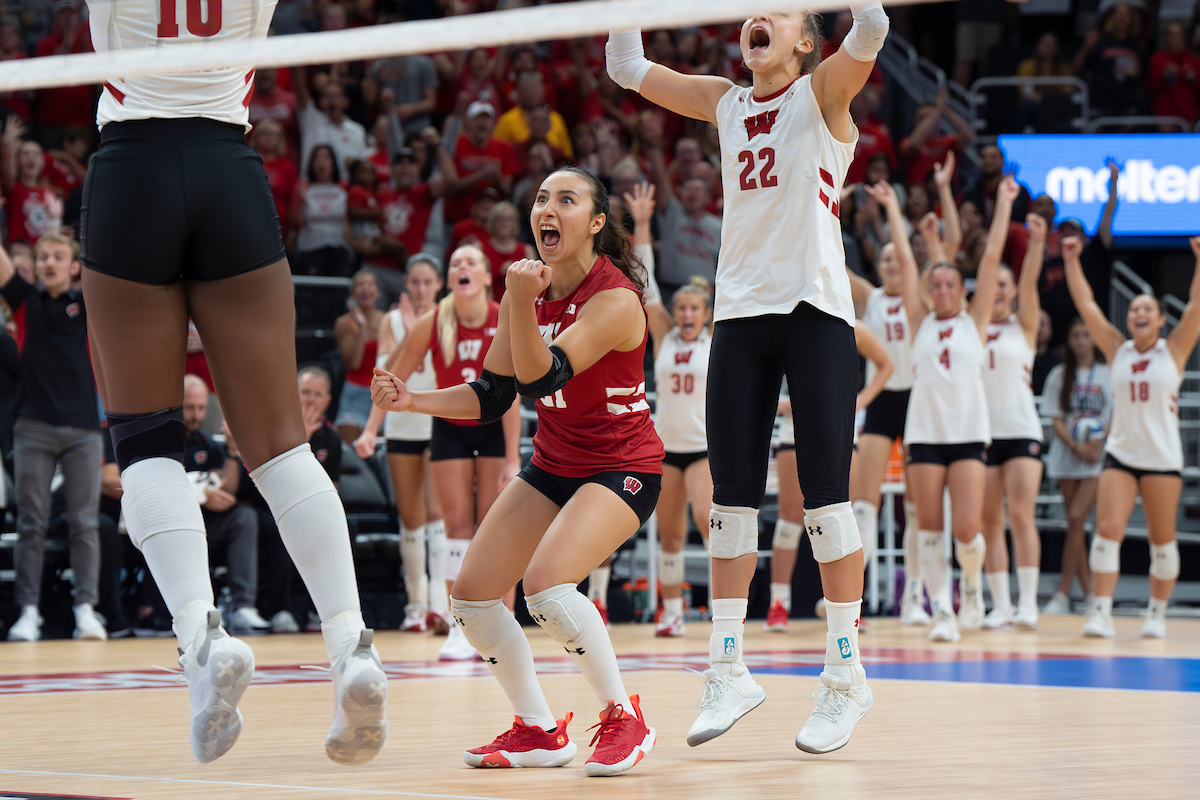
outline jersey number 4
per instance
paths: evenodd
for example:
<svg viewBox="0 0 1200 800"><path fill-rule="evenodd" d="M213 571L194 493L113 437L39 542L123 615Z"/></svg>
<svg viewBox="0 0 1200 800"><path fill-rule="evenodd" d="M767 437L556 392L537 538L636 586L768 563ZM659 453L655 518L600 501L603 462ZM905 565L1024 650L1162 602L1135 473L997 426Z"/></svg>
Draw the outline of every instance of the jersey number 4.
<svg viewBox="0 0 1200 800"><path fill-rule="evenodd" d="M218 33L222 26L222 0L186 0L186 26L189 33L198 37L209 37ZM177 0L159 0L160 10L160 20L157 31L158 38L178 38L180 33L177 17ZM207 6L207 14L202 13L202 4Z"/></svg>
<svg viewBox="0 0 1200 800"><path fill-rule="evenodd" d="M767 147L758 151L758 157L763 163L759 171L759 183L752 176L756 166L755 154L751 150L740 151L738 158L744 165L740 178L740 189L745 190L753 190L760 187L769 188L777 186L778 182L777 176L770 174L774 167L776 154L773 148Z"/></svg>

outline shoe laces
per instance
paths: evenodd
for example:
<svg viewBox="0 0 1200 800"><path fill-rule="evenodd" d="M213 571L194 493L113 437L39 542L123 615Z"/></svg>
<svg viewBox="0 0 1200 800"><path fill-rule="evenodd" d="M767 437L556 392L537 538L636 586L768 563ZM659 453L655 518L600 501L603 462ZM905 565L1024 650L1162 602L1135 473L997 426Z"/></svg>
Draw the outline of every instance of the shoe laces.
<svg viewBox="0 0 1200 800"><path fill-rule="evenodd" d="M166 673L176 675L175 682L182 685L187 685L186 675L182 669L175 669L151 664L152 667Z"/></svg>
<svg viewBox="0 0 1200 800"><path fill-rule="evenodd" d="M616 704L602 715L599 722L586 730L598 729L588 746L594 746L600 740L600 747L610 744L612 739L619 735L620 729L627 716L622 704Z"/></svg>
<svg viewBox="0 0 1200 800"><path fill-rule="evenodd" d="M811 698L817 700L817 704L811 716L825 719L833 723L837 723L840 717L848 706L848 694L829 687L822 686Z"/></svg>
<svg viewBox="0 0 1200 800"><path fill-rule="evenodd" d="M496 737L492 744L495 745L504 745L518 737L521 734L519 733L521 726L515 720L513 726Z"/></svg>
<svg viewBox="0 0 1200 800"><path fill-rule="evenodd" d="M734 676L720 673L708 677L702 672L688 668L690 672L694 673L704 681L705 685L697 704L702 710L710 710L719 703L722 693L733 689Z"/></svg>

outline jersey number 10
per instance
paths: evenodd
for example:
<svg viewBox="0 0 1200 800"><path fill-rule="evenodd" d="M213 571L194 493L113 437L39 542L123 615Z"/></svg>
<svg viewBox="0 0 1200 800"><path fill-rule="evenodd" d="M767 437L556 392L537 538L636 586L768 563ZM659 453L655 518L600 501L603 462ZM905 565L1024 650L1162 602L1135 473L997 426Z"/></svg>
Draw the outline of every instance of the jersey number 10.
<svg viewBox="0 0 1200 800"><path fill-rule="evenodd" d="M209 37L218 33L222 26L222 0L186 0L186 26L189 33L198 37ZM157 31L158 38L178 38L180 33L177 17L177 0L159 0L160 10L160 20ZM206 19L202 13L202 3L207 6Z"/></svg>

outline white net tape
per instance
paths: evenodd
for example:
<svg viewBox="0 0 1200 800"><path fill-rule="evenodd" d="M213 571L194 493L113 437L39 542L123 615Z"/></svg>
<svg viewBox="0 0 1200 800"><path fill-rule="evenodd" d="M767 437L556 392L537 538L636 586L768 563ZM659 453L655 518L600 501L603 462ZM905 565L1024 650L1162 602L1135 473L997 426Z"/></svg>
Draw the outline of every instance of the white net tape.
<svg viewBox="0 0 1200 800"><path fill-rule="evenodd" d="M176 44L139 50L45 57L0 63L0 91L94 84L116 77L191 71L237 66L288 66L354 61L409 54L464 50L475 47L582 37L605 33L611 28L672 29L740 20L768 10L775 13L801 9L824 12L846 10L846 0L723 0L587 0L583 2L546 5L436 19L371 26L339 31L273 37L260 41L214 41ZM883 0L884 5L902 5L924 0Z"/></svg>

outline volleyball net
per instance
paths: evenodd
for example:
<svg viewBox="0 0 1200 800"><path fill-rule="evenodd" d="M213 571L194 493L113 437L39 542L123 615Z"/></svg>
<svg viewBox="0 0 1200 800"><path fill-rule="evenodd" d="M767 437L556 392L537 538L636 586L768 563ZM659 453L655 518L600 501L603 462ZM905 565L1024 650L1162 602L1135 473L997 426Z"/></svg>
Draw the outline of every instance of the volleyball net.
<svg viewBox="0 0 1200 800"><path fill-rule="evenodd" d="M674 0L585 0L407 22L389 23L337 31L274 36L258 41L197 41L134 50L40 57L0 63L0 91L97 84L109 79L143 75L199 71L231 67L278 67L334 63L523 43L587 37L606 33L610 28L675 29L744 20L756 14L805 10L823 12L847 10L846 0ZM885 6L907 5L928 0L882 0Z"/></svg>

